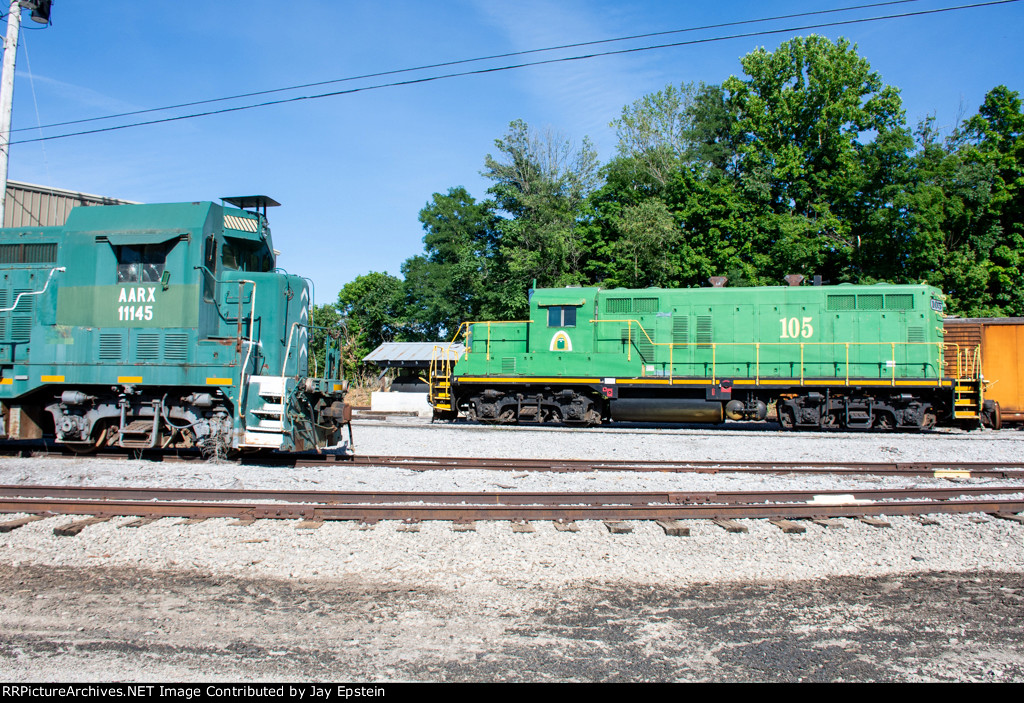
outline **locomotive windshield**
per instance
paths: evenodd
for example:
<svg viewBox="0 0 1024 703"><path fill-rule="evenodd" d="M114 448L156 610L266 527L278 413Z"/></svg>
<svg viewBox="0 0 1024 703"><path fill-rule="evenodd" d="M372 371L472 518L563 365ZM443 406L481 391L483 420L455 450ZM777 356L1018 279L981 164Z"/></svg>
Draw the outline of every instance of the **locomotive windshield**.
<svg viewBox="0 0 1024 703"><path fill-rule="evenodd" d="M239 270L255 272L266 272L272 270L272 264L266 246L262 243L254 245L244 241L231 238L226 238L222 248L221 262L223 267L230 270Z"/></svg>

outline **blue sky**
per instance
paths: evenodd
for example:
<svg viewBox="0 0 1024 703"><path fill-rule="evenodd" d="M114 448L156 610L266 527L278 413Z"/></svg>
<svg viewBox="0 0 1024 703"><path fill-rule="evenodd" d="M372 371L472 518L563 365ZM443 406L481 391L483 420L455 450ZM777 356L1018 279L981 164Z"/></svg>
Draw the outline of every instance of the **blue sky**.
<svg viewBox="0 0 1024 703"><path fill-rule="evenodd" d="M416 217L433 193L461 185L482 200L489 182L479 176L485 158L513 118L579 140L589 135L604 162L614 154L616 138L609 124L627 104L670 83L701 80L712 84L742 73L738 58L760 46L771 48L808 30L714 42L450 79L64 139L11 145L9 178L144 202L215 200L223 196L267 194L283 204L269 213L280 265L315 280L317 302L333 302L343 284L370 270L399 274L402 261L422 251L422 230ZM611 0L434 1L317 1L287 3L258 0L188 3L169 0L56 0L50 27L39 28L25 12L15 88L13 128L13 140L128 122L158 115L39 131L39 125L447 61L629 35L862 4L868 1L687 2ZM932 113L946 130L976 111L986 92L1000 83L1024 91L1024 1L1011 4L817 30L818 35L849 38L887 83L900 88L910 124ZM967 0L921 0L897 6L756 25L761 30L967 4ZM751 26L624 42L606 48L624 48L753 31ZM285 98L390 81L385 77L281 94ZM263 100L252 98L207 107L229 107ZM569 50L532 58L575 55L582 50ZM520 61L506 58L480 65L497 66ZM199 111L193 107L159 116Z"/></svg>

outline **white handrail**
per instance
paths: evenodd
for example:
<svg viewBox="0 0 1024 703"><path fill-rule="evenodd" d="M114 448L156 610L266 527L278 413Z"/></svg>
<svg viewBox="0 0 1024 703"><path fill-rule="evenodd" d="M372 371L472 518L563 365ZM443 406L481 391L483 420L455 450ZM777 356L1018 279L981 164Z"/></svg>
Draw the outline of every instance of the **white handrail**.
<svg viewBox="0 0 1024 703"><path fill-rule="evenodd" d="M46 291L53 275L56 272L66 272L66 267L57 267L50 270L49 275L42 290L30 292L22 292L18 294L15 300L14 305L8 308L4 308L0 309L0 312L9 312L14 310L18 305L23 296L41 295Z"/></svg>

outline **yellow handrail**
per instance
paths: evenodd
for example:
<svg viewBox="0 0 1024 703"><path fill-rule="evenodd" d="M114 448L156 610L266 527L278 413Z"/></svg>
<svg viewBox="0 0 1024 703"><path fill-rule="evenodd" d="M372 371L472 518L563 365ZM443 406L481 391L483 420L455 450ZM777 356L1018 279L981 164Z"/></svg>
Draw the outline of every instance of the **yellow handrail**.
<svg viewBox="0 0 1024 703"><path fill-rule="evenodd" d="M844 365L846 384L850 382L850 364L849 357L850 345L859 346L874 346L889 345L892 352L891 362L892 366L891 383L895 385L897 364L896 347L935 346L937 351L937 382L941 383L944 360L944 348L950 344L957 346L957 378L974 377L980 370L980 346L971 350L973 358L969 358L955 343L939 342L730 342L655 342L639 320L633 319L593 319L590 323L610 323L627 324L627 361L631 361L632 333L632 326L634 322L652 346L666 346L670 347L669 379L674 378L674 347L679 346L691 347L710 344L712 351L712 382L717 381L717 346L755 346L755 374L756 382L760 381L760 349L761 345L788 347L800 345L800 381L802 385L805 381L804 349L806 345L819 346L829 346L844 345L845 355ZM969 372L970 376L965 376L965 371Z"/></svg>

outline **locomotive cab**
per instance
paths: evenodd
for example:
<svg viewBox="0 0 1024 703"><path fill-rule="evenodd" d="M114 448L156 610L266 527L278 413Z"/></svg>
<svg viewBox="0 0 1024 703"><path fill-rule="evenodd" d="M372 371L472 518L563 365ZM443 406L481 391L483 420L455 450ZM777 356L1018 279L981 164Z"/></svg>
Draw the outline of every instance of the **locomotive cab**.
<svg viewBox="0 0 1024 703"><path fill-rule="evenodd" d="M348 415L342 400L346 389L338 367L310 376L308 365L310 295L305 279L278 271L265 209L278 204L264 195L225 199L225 206L207 202L154 205L75 207L64 226L35 232L0 230L0 247L29 238L50 239L48 285L38 285L47 270L39 260L1 267L9 290L31 289L34 320L6 344L9 364L0 368L7 385L0 384L6 438L34 438L51 428L58 442L83 451L105 446L141 448L197 446L214 454L244 448L313 449L336 443ZM22 302L5 312L20 319Z"/></svg>

